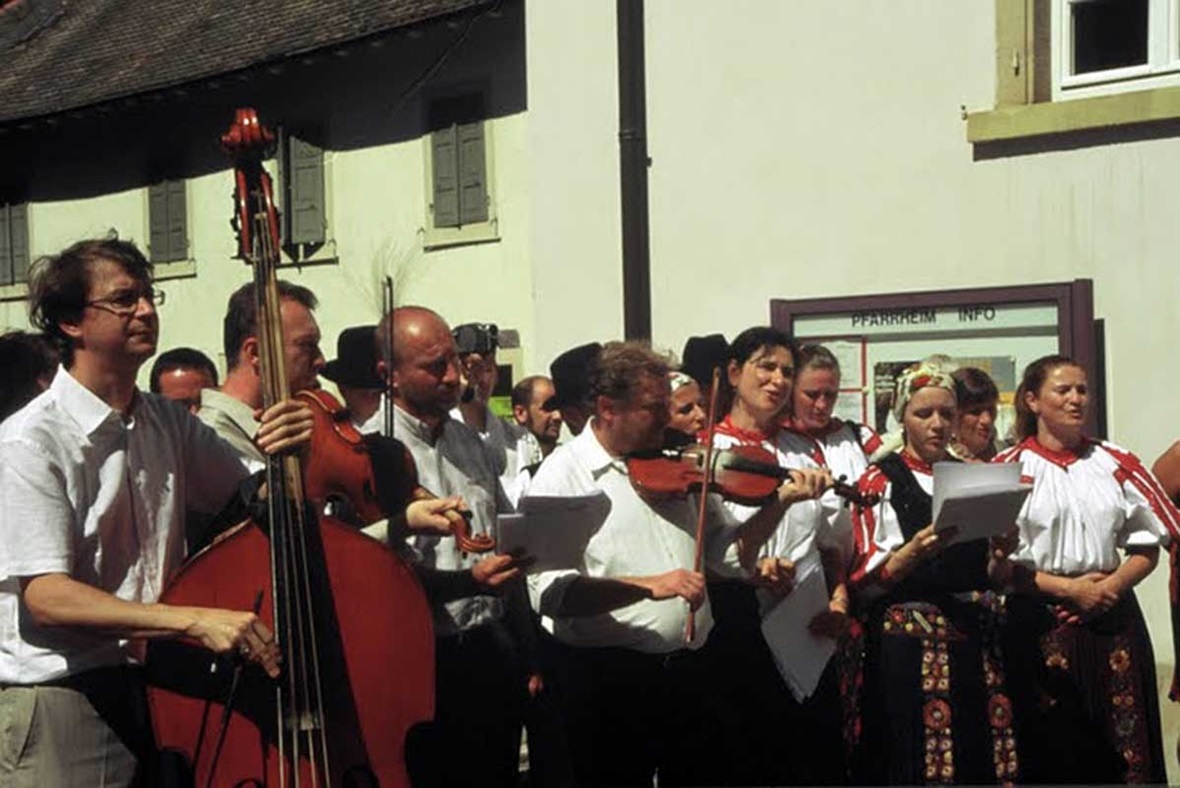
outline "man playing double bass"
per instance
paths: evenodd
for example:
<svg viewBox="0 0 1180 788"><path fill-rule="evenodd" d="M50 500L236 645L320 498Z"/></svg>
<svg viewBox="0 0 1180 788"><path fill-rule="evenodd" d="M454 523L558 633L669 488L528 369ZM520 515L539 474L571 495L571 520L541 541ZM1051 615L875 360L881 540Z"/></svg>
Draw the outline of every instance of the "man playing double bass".
<svg viewBox="0 0 1180 788"><path fill-rule="evenodd" d="M58 343L64 360L48 390L4 423L0 431L0 629L0 729L6 732L0 755L0 783L13 786L116 786L149 779L152 745L142 685L126 644L129 638L187 638L219 653L235 651L277 676L279 655L271 633L253 612L156 604L157 597L184 554L184 511L217 511L236 494L249 472L231 447L181 406L135 388L138 369L155 352L159 326L156 308L164 296L153 288L151 265L133 244L116 240L83 241L37 264L30 286L31 321ZM272 454L301 447L310 435L311 417L304 405L284 400L263 413L255 439L261 452Z"/></svg>

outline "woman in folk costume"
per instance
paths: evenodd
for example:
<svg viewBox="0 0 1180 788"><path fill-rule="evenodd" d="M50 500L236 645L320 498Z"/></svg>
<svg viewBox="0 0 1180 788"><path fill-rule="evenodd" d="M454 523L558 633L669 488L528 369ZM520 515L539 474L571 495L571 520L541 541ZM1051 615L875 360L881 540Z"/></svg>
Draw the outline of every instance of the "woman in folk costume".
<svg viewBox="0 0 1180 788"><path fill-rule="evenodd" d="M992 554L1004 549L983 539L950 545L954 532L935 532L932 523L933 463L949 460L948 446L956 416L954 381L944 369L924 362L906 370L898 379L893 412L902 426L903 447L876 460L861 479L861 493L879 497L879 504L854 509L854 530L857 552L850 583L865 614L866 642L862 704L863 730L856 772L857 781L872 784L981 783L1012 782L1020 776L1000 644L1000 603L991 589Z"/></svg>
<svg viewBox="0 0 1180 788"><path fill-rule="evenodd" d="M1082 433L1090 401L1085 371L1065 356L1048 356L1029 364L1016 395L1018 444L997 456L996 462L1021 462L1023 475L1034 487L1018 518L1020 544L1007 566L1010 584L1018 591L1008 597L1007 650L1026 779L1032 782L1165 782L1165 776L1153 651L1133 589L1156 567L1160 547L1178 534L1180 514L1136 456L1113 444L1091 440Z"/></svg>
<svg viewBox="0 0 1180 788"><path fill-rule="evenodd" d="M985 371L973 367L960 367L951 374L955 382L958 405L958 414L950 451L955 458L967 462L987 462L992 460L997 452L997 433L996 428L999 394L996 384Z"/></svg>
<svg viewBox="0 0 1180 788"><path fill-rule="evenodd" d="M837 419L833 413L840 388L841 372L838 359L823 345L804 345L799 349L791 409L783 424L787 431L783 440L792 453L810 456L818 466L830 468L833 477L857 482L865 472L871 455L881 447L881 438L868 425ZM834 658L843 709L843 734L846 756L850 757L859 738L859 698L863 649L863 629L857 618L847 616L831 619L843 625L831 634L838 638L838 649ZM828 579L837 600L848 597L846 582L855 553L850 504L829 490L821 500L828 529L823 556Z"/></svg>
<svg viewBox="0 0 1180 788"><path fill-rule="evenodd" d="M826 604L827 593L818 546L828 535L819 498L824 489L816 487L814 499L797 501L784 511L775 531L758 554L743 559L758 566L763 588L744 583L724 582L709 585L717 623L709 641L736 719L733 730L741 740L732 744L736 759L743 761L736 781L748 784L833 784L845 781L845 759L841 744L839 693L832 664L805 665L819 677L817 686L787 685L761 629L763 614L776 603L789 604L804 597L792 596L809 571L817 573L807 582L820 584L819 625L832 625L831 618L844 619L847 609L846 591ZM746 330L733 339L724 375L728 412L715 428L714 445L719 450L748 444L766 449L784 469L818 468L809 456L786 449L787 431L781 427L783 413L790 406L796 359L795 345L786 333L766 326ZM739 519L755 509L728 501L727 505Z"/></svg>

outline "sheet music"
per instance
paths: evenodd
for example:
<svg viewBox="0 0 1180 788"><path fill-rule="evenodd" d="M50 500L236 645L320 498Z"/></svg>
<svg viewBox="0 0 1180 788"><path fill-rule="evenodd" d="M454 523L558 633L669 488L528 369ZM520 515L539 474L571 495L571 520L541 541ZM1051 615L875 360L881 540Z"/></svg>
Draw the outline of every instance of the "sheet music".
<svg viewBox="0 0 1180 788"><path fill-rule="evenodd" d="M528 569L529 573L561 569L576 569L581 565L588 542L604 522L611 509L610 499L603 492L591 495L570 497L527 496L522 499L518 513L500 515L497 519L497 553L503 554L521 551L533 560Z"/></svg>
<svg viewBox="0 0 1180 788"><path fill-rule="evenodd" d="M827 609L829 600L827 585L819 555L814 551L796 564L796 583L791 593L779 600L763 615L761 629L780 673L796 700L801 702L814 693L827 663L836 650L835 639L814 635L809 629L809 624L814 617Z"/></svg>
<svg viewBox="0 0 1180 788"><path fill-rule="evenodd" d="M1022 466L1017 463L997 463L993 464L943 462L934 464L933 518L936 532L953 526L958 531L949 544L996 536L1011 530L1032 486L1020 481Z"/></svg>

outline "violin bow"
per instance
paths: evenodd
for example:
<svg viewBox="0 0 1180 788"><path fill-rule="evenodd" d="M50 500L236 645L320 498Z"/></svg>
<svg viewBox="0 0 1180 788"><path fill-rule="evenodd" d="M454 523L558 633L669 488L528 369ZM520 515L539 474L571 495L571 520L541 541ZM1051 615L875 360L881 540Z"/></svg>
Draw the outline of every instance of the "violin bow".
<svg viewBox="0 0 1180 788"><path fill-rule="evenodd" d="M707 514L707 495L714 482L714 470L713 466L716 413L720 384L720 367L713 367L708 416L708 423L706 435L706 443L704 477L700 493L695 538L695 549L693 570L698 573L702 571L705 522ZM691 645L695 637L695 610L690 607L685 630L686 645Z"/></svg>

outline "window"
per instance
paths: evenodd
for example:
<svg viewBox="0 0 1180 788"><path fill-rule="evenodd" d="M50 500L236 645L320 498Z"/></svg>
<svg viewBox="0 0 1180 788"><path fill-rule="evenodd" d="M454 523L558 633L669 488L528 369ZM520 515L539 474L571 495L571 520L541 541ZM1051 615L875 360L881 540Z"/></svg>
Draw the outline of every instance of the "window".
<svg viewBox="0 0 1180 788"><path fill-rule="evenodd" d="M1053 64L1053 98L1057 100L1180 84L1180 26L1178 16L1179 0L1054 0L1052 20L1051 57Z"/></svg>
<svg viewBox="0 0 1180 788"><path fill-rule="evenodd" d="M966 112L968 142L986 144L1102 129L1129 129L1143 124L1180 119L1180 0L995 0L996 28L996 107Z"/></svg>
<svg viewBox="0 0 1180 788"><path fill-rule="evenodd" d="M279 198L283 248L294 262L310 260L327 242L327 222L324 149L310 141L307 134L280 129L277 155L279 174Z"/></svg>
<svg viewBox="0 0 1180 788"><path fill-rule="evenodd" d="M186 182L182 178L160 182L149 187L148 215L149 219L149 254L151 262L155 264L185 261L188 257Z"/></svg>
<svg viewBox="0 0 1180 788"><path fill-rule="evenodd" d="M0 287L27 283L28 271L30 260L27 204L0 205Z"/></svg>
<svg viewBox="0 0 1180 788"><path fill-rule="evenodd" d="M498 239L490 182L489 129L485 119L484 97L480 92L437 99L429 104L428 115L429 134L427 165L429 195L426 247L494 240Z"/></svg>

